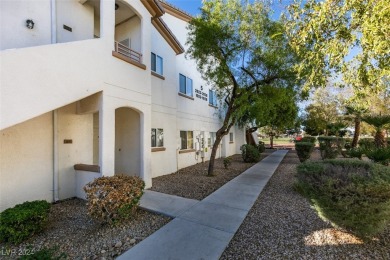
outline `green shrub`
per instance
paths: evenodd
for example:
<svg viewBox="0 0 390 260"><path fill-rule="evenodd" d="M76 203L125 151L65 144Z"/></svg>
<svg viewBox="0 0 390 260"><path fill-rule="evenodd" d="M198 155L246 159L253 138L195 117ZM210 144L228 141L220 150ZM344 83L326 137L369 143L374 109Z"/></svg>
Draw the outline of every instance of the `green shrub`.
<svg viewBox="0 0 390 260"><path fill-rule="evenodd" d="M351 158L357 158L361 160L364 153L365 153L363 149L361 148L351 148L346 150L346 155Z"/></svg>
<svg viewBox="0 0 390 260"><path fill-rule="evenodd" d="M227 157L223 159L224 168L227 169L228 169L231 164L231 158L229 157Z"/></svg>
<svg viewBox="0 0 390 260"><path fill-rule="evenodd" d="M358 141L359 147L365 150L371 150L376 148L375 143L375 139L373 138L363 138Z"/></svg>
<svg viewBox="0 0 390 260"><path fill-rule="evenodd" d="M259 141L257 145L257 150L258 150L260 154L264 152L265 150L265 143L261 141Z"/></svg>
<svg viewBox="0 0 390 260"><path fill-rule="evenodd" d="M390 168L385 166L359 160L326 160L321 162L305 162L297 167L297 178L296 189L309 199L313 203L323 216L330 220L336 225L347 229L364 238L381 233L390 223Z"/></svg>
<svg viewBox="0 0 390 260"><path fill-rule="evenodd" d="M300 162L303 162L310 158L312 152L314 147L314 143L310 142L298 142L296 143L295 144L295 148L297 152Z"/></svg>
<svg viewBox="0 0 390 260"><path fill-rule="evenodd" d="M87 184L84 188L87 197L88 213L99 222L112 224L119 220L131 218L137 208L145 186L144 182L139 178L134 176L116 175L115 176L103 177L98 178Z"/></svg>
<svg viewBox="0 0 390 260"><path fill-rule="evenodd" d="M304 136L301 140L301 142L307 142L315 144L317 139L315 138L317 137L311 136Z"/></svg>
<svg viewBox="0 0 390 260"><path fill-rule="evenodd" d="M244 162L258 162L260 159L260 154L258 150L255 146L249 144L245 144L241 146L242 156Z"/></svg>
<svg viewBox="0 0 390 260"><path fill-rule="evenodd" d="M0 213L0 242L8 242L17 244L23 241L37 233L41 232L45 226L47 222L50 208L51 204L46 201L43 200L39 201L26 202L16 205L15 207L7 209Z"/></svg>
<svg viewBox="0 0 390 260"><path fill-rule="evenodd" d="M28 255L21 256L19 259L20 260L56 260L67 259L67 255L64 253L60 253L57 248L44 248L40 250Z"/></svg>
<svg viewBox="0 0 390 260"><path fill-rule="evenodd" d="M373 160L374 162L381 163L385 165L389 165L390 161L390 147L386 147L388 148L375 148L371 150L366 150L365 153L369 159Z"/></svg>
<svg viewBox="0 0 390 260"><path fill-rule="evenodd" d="M343 138L337 137L323 136L319 136L318 139L320 146L321 155L322 159L332 159L336 158L340 153L341 155L342 147L344 146L344 142Z"/></svg>

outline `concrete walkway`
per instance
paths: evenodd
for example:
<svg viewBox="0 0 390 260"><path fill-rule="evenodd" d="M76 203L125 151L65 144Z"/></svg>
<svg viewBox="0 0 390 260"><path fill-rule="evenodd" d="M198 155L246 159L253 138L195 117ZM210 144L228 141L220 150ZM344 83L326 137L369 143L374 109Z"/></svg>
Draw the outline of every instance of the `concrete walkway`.
<svg viewBox="0 0 390 260"><path fill-rule="evenodd" d="M178 210L173 206L172 214L177 216L176 218L144 240L123 254L117 259L141 260L168 259L172 260L177 259L219 259L225 249L243 221L264 187L286 154L286 150L278 150L270 155L229 182L200 202L192 201L190 206L184 203L187 208ZM151 210L158 212L156 209Z"/></svg>

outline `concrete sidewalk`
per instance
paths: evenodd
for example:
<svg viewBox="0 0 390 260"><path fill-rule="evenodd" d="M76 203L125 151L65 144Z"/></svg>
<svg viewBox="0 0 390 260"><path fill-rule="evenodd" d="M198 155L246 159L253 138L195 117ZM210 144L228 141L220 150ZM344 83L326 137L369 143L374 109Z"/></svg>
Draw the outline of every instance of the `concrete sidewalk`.
<svg viewBox="0 0 390 260"><path fill-rule="evenodd" d="M229 182L200 202L190 201L188 205L184 202L186 209L173 210L177 216L176 218L144 240L117 258L120 259L138 260L169 259L219 259L225 249L243 221L264 187L286 154L286 150L278 150L270 155Z"/></svg>

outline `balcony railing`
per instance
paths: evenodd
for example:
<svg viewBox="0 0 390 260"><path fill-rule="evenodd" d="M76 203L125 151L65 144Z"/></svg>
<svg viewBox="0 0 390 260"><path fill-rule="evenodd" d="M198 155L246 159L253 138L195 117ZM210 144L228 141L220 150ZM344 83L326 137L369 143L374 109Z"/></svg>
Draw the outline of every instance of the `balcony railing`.
<svg viewBox="0 0 390 260"><path fill-rule="evenodd" d="M142 54L133 50L126 46L120 43L115 41L115 52L116 52L125 56L139 63L142 63Z"/></svg>

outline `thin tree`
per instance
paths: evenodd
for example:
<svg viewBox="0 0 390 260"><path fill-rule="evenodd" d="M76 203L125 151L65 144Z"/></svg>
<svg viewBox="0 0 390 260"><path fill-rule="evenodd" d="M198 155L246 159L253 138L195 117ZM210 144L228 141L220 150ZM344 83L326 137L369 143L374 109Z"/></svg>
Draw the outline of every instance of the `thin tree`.
<svg viewBox="0 0 390 260"><path fill-rule="evenodd" d="M292 69L298 59L289 47L285 34L283 25L279 22L272 21L268 16L269 10L268 6L259 1L254 1L226 0L204 1L200 17L193 19L189 25L189 31L187 55L196 60L198 69L202 72L203 79L215 89L224 102L220 106L223 111L222 126L216 133L216 139L212 149L208 171L208 175L213 175L214 165L217 149L223 137L228 134L231 128L249 107L248 99L260 95L264 86L293 87L296 81L296 75Z"/></svg>

